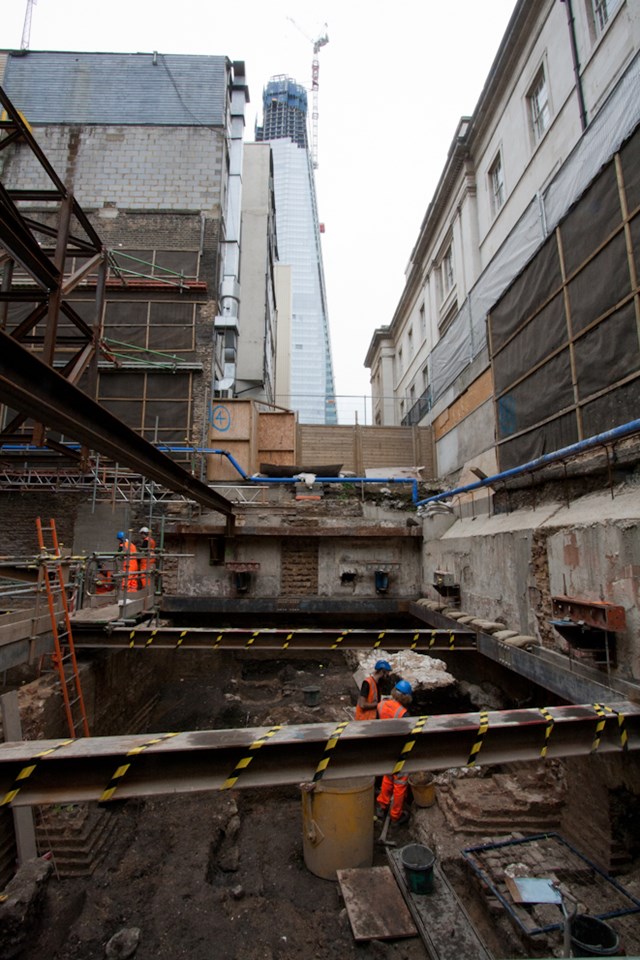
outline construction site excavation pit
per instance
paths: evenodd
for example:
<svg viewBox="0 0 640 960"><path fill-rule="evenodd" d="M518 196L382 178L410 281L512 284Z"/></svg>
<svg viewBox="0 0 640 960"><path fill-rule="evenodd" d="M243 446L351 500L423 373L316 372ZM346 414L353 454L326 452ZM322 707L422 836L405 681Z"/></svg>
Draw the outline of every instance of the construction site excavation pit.
<svg viewBox="0 0 640 960"><path fill-rule="evenodd" d="M209 960L213 957L264 960L292 957L416 959L435 955L421 931L419 913L413 935L357 941L339 883L316 876L304 861L301 786L292 783L281 786L167 794L99 804L69 804L35 809L39 851L52 873L46 881L39 877L23 928L2 956L34 960L46 956L67 960L133 956L141 960ZM83 660L111 677L112 712L119 720L91 733L150 733L275 727L352 721L360 682L380 656L389 660L394 668L384 694L402 676L414 685L413 717L473 713L555 705L559 699L470 649L426 654L380 648L369 650L204 650L84 652ZM640 837L633 830L633 798L617 794L618 811L611 820L614 792L607 788L610 761L598 758L598 774L585 758L482 765L481 756L473 767L433 772L435 803L423 808L409 796L410 821L389 831L395 848L378 844L382 824L374 823L372 868L388 867L403 846L419 843L434 851L436 859L435 891L448 890L448 899L436 903L440 915L435 956L534 957L561 955L562 931L556 928L530 937L469 865L464 851L481 844L557 832L606 872L612 870L631 897L640 897ZM632 912L612 922L627 953L640 952L640 914ZM600 913L601 902L590 901L590 885L583 878L581 912ZM135 660L134 696L129 688L125 716L118 696ZM519 855L499 861L491 851L496 878L526 858ZM399 616L374 625L390 630L417 624ZM367 897L375 914L378 891L373 884ZM472 930L475 952L460 953ZM206 621L195 617L177 624L184 629ZM308 620L289 623L293 631L312 627ZM547 853L547 867L558 874L559 864ZM317 690L315 706L304 693L311 686ZM593 896L603 898L603 886L593 883ZM229 618L225 628L242 625ZM350 630L364 627L362 617Z"/></svg>

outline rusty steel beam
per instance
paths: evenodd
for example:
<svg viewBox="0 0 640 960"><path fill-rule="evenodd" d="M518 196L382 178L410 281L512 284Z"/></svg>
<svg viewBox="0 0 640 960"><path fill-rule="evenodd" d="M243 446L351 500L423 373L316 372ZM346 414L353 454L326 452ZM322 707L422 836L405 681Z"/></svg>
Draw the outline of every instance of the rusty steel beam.
<svg viewBox="0 0 640 960"><path fill-rule="evenodd" d="M106 737L6 743L0 746L0 806L115 800L143 796L298 784L388 773L395 769L404 773L520 761L631 752L640 749L640 707L624 701L605 707L598 704L406 718L398 720L331 723Z"/></svg>
<svg viewBox="0 0 640 960"><path fill-rule="evenodd" d="M214 649L317 650L321 651L346 649L398 651L402 650L435 651L476 650L476 634L461 630L369 629L355 628L345 629L331 628L315 629L311 628L291 629L248 627L225 628L137 627L108 626L104 631L97 631L95 626L81 621L74 625L74 639L76 648L107 648L145 650L162 649Z"/></svg>
<svg viewBox="0 0 640 960"><path fill-rule="evenodd" d="M228 517L234 517L231 503L181 467L104 408L27 350L4 331L0 330L0 399L13 408L81 442L139 473Z"/></svg>

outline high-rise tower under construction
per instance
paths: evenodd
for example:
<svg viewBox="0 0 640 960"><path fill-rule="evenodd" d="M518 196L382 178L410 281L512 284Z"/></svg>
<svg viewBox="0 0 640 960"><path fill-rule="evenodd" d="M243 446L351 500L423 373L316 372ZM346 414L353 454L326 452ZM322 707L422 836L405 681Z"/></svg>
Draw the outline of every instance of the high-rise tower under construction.
<svg viewBox="0 0 640 960"><path fill-rule="evenodd" d="M298 411L300 422L335 424L337 419L333 370L313 165L309 149L307 127L307 94L305 88L288 77L273 77L263 91L263 125L256 127L256 140L270 142L273 158L277 237L280 263L292 265L291 396L276 395L277 402Z"/></svg>

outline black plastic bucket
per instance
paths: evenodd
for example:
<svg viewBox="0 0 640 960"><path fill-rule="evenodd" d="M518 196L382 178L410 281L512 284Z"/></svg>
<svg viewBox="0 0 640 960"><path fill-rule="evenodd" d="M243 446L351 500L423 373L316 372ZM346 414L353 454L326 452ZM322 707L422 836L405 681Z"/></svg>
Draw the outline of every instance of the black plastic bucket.
<svg viewBox="0 0 640 960"><path fill-rule="evenodd" d="M307 686L302 689L304 702L305 706L318 706L320 699L320 686Z"/></svg>
<svg viewBox="0 0 640 960"><path fill-rule="evenodd" d="M571 943L573 952L576 956L585 957L595 956L599 957L617 955L619 948L619 938L617 932L608 924L602 920L585 914L578 914L570 920Z"/></svg>
<svg viewBox="0 0 640 960"><path fill-rule="evenodd" d="M433 891L433 870L435 859L435 855L431 849L421 844L410 844L401 849L401 858L410 891L416 894L427 894Z"/></svg>

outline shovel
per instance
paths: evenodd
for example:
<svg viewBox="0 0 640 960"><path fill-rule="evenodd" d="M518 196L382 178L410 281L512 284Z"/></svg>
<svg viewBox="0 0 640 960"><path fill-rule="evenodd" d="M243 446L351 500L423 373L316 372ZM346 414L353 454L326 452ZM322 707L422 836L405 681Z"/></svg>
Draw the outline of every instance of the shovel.
<svg viewBox="0 0 640 960"><path fill-rule="evenodd" d="M388 810L385 819L382 830L377 842L381 845L387 847L395 847L397 842L387 839L390 822L390 810Z"/></svg>

